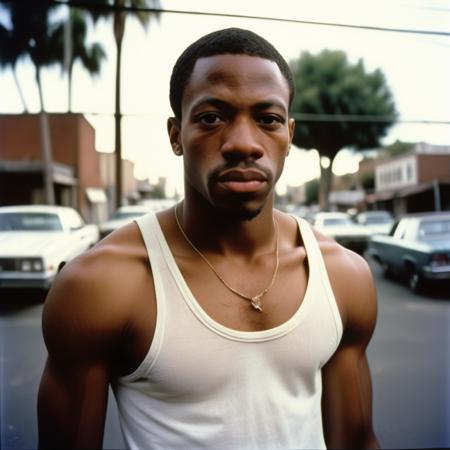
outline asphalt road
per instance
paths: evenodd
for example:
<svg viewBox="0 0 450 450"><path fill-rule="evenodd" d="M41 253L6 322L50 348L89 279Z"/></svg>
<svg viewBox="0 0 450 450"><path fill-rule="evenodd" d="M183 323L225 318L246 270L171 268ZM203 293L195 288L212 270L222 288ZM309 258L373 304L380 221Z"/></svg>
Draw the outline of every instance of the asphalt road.
<svg viewBox="0 0 450 450"><path fill-rule="evenodd" d="M379 297L379 320L368 353L373 379L375 429L383 448L435 448L450 447L450 287L441 286L422 295L411 294L405 286L394 280L384 280L376 265L372 265ZM38 384L45 361L45 349L41 338L40 323L42 304L34 292L9 292L0 290L0 358L1 362L0 383L0 449L35 449L37 441L36 418L36 400ZM115 406L111 395L104 441L104 448L123 448Z"/></svg>

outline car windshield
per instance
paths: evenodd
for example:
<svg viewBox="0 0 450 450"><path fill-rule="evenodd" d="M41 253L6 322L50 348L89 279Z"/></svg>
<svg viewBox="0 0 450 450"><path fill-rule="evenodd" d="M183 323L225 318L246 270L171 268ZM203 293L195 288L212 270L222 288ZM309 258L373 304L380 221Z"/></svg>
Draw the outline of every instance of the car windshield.
<svg viewBox="0 0 450 450"><path fill-rule="evenodd" d="M379 215L375 216L367 216L365 219L364 223L367 224L384 224L391 223L392 221L392 219L387 215Z"/></svg>
<svg viewBox="0 0 450 450"><path fill-rule="evenodd" d="M112 215L111 220L115 220L122 219L132 218L144 215L148 211L118 211Z"/></svg>
<svg viewBox="0 0 450 450"><path fill-rule="evenodd" d="M49 213L31 212L10 212L6 213L0 213L0 231L62 231L63 229L58 215Z"/></svg>
<svg viewBox="0 0 450 450"><path fill-rule="evenodd" d="M325 218L323 222L324 226L339 226L352 225L351 219L343 217L341 218Z"/></svg>
<svg viewBox="0 0 450 450"><path fill-rule="evenodd" d="M446 238L450 239L450 219L448 220L442 220L436 221L438 220L428 221L422 222L419 227L419 235L420 239L431 239L435 238L439 239Z"/></svg>

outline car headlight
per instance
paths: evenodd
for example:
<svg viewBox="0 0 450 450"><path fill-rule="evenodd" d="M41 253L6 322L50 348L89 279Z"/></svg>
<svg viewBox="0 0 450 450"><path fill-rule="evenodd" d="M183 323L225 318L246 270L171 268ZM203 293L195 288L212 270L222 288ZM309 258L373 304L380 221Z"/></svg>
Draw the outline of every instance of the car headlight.
<svg viewBox="0 0 450 450"><path fill-rule="evenodd" d="M24 258L19 261L19 270L23 272L42 272L44 268L43 262L41 258Z"/></svg>

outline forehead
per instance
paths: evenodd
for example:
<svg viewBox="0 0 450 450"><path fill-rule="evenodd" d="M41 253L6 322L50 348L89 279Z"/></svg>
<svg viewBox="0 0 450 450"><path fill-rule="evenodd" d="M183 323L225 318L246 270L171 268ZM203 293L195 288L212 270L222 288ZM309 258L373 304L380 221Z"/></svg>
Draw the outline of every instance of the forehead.
<svg viewBox="0 0 450 450"><path fill-rule="evenodd" d="M236 93L241 97L276 97L288 106L289 100L289 85L276 63L267 59L253 56L225 54L202 58L197 60L183 96L183 108L199 96L230 95L236 97Z"/></svg>

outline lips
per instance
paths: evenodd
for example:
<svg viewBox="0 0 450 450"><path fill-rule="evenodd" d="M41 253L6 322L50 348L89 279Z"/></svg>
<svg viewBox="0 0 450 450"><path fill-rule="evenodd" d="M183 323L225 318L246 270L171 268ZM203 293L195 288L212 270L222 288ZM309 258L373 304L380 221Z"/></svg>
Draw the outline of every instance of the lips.
<svg viewBox="0 0 450 450"><path fill-rule="evenodd" d="M227 190L238 193L249 193L258 191L264 186L267 181L267 176L258 170L254 169L228 169L228 170L221 172L218 177L218 181L221 186Z"/></svg>
<svg viewBox="0 0 450 450"><path fill-rule="evenodd" d="M262 182L267 181L266 175L259 171L254 169L231 169L224 171L219 175L218 180L221 182L226 182L230 181L243 182L259 181Z"/></svg>

